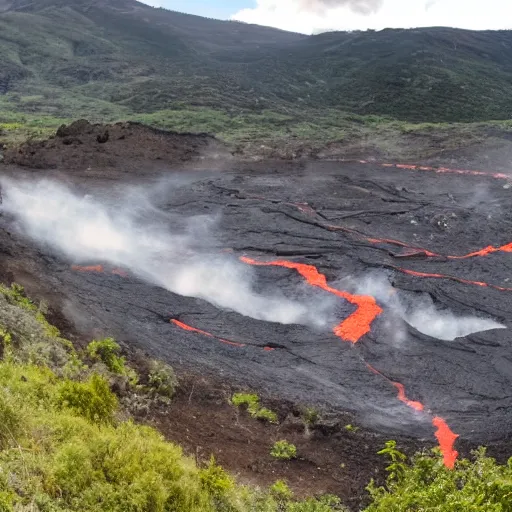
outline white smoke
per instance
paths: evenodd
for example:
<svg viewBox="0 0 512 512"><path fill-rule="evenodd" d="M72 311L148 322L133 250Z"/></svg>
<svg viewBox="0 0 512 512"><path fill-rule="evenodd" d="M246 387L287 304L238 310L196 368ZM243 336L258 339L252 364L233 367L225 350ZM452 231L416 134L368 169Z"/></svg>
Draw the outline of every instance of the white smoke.
<svg viewBox="0 0 512 512"><path fill-rule="evenodd" d="M326 325L331 301L322 302L315 308L296 300L290 300L276 290L259 294L254 289L254 270L232 256L214 251L208 237L216 218L204 216L179 219L155 207L148 198L148 191L130 189L125 196L126 200L111 205L87 195L78 195L63 185L47 180L37 181L17 181L2 179L3 202L2 210L15 218L18 226L24 233L37 242L58 251L74 263L107 262L127 269L140 278L180 295L199 298L221 308L231 310L256 319L285 324Z"/></svg>
<svg viewBox="0 0 512 512"><path fill-rule="evenodd" d="M389 311L395 314L395 321L392 325L384 326L394 337L394 341L399 343L405 340L405 328L400 323L399 318L420 332L434 338L450 341L473 333L496 329L503 329L507 327L489 318L482 318L474 316L458 316L446 309L438 309L428 294L414 295L407 295L392 287L386 275L376 272L352 282L358 293L372 295L380 303L386 305Z"/></svg>

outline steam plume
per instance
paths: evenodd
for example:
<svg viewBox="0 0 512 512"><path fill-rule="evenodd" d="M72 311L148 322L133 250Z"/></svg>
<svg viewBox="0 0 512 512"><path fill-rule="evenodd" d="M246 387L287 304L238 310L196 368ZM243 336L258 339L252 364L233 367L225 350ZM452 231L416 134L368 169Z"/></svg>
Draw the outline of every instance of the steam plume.
<svg viewBox="0 0 512 512"><path fill-rule="evenodd" d="M126 268L140 278L180 295L200 298L220 307L257 319L285 324L305 324L321 326L327 322L327 302L321 303L316 311L301 301L288 299L277 290L258 294L253 288L254 278L253 269L239 262L235 257L213 251L209 233L216 218L202 216L182 219L158 209L150 201L147 191L131 189L128 202L108 206L105 202L97 200L90 196L78 196L69 189L52 181L44 180L36 183L2 180L3 196L3 211L13 215L22 231L37 242L58 251L74 263L103 261Z"/></svg>
<svg viewBox="0 0 512 512"><path fill-rule="evenodd" d="M392 287L384 274L376 272L367 275L363 278L352 282L357 292L374 296L381 304L385 304L397 317L424 334L438 339L450 341L473 333L496 329L507 328L490 318L482 318L474 316L458 316L448 310L438 309L428 294L406 294ZM383 326L393 337L393 341L399 343L405 340L405 326L401 326L399 322L395 322L393 326Z"/></svg>

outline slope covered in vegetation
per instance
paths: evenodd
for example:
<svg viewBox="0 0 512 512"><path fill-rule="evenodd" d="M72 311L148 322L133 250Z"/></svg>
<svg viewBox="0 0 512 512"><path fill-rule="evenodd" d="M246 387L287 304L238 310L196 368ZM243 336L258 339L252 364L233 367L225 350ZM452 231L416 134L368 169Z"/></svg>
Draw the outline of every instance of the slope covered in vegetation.
<svg viewBox="0 0 512 512"><path fill-rule="evenodd" d="M443 28L357 32L337 32L308 36L234 22L211 20L150 7L132 0L99 1L9 0L0 4L0 113L12 111L52 115L58 117L86 117L100 121L124 118L132 114L201 106L230 112L271 110L282 114L299 113L311 108L310 118L314 118L316 109L383 115L409 121L476 121L511 118L509 98L512 91L512 31L472 31Z"/></svg>

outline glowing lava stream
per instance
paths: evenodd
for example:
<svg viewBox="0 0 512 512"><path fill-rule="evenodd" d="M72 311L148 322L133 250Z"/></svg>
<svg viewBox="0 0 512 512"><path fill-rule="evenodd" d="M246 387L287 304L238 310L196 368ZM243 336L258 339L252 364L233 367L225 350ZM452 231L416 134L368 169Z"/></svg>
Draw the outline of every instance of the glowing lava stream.
<svg viewBox="0 0 512 512"><path fill-rule="evenodd" d="M251 265L262 266L279 266L296 270L304 277L309 284L341 297L353 304L357 305L358 309L333 329L334 334L344 340L349 341L355 344L363 336L371 330L371 323L382 311L373 297L353 295L330 287L327 283L326 277L322 274L312 265L301 264L284 260L278 260L267 262L262 262L246 257L240 257L241 261ZM454 434L443 419L437 416L431 421L436 430L435 435L442 453L444 464L452 470L459 453L454 449L454 444L459 435ZM366 363L368 368L373 372L383 377L398 390L398 399L416 411L424 411L424 406L421 402L409 400L406 396L404 386L397 382L392 381L370 365Z"/></svg>
<svg viewBox="0 0 512 512"><path fill-rule="evenodd" d="M446 279L458 282L465 284L473 285L481 287L488 287L500 291L504 291L511 292L512 288L503 287L496 285L478 281L473 281L460 278L453 276L440 274L419 272L394 266L389 266L392 268L399 271L412 276L425 278L429 278Z"/></svg>
<svg viewBox="0 0 512 512"><path fill-rule="evenodd" d="M393 168L411 170L430 171L442 174L457 174L477 176L485 176L497 179L503 179L507 180L511 177L503 173L495 173L482 171L462 169L457 169L442 167L421 166L419 165L409 164L377 163L364 160L358 160L358 163L363 164L379 165L386 168Z"/></svg>
<svg viewBox="0 0 512 512"><path fill-rule="evenodd" d="M85 272L92 272L101 273L105 272L104 266L100 264L96 265L86 266L72 265L72 271ZM125 278L129 276L128 272L118 268L111 269L112 274L120 276Z"/></svg>
<svg viewBox="0 0 512 512"><path fill-rule="evenodd" d="M239 347L241 348L247 346L244 344L238 343L215 336L212 334L202 330L193 327L186 324L175 319L171 319L170 322L182 329L187 331L196 333L212 338L214 338L223 343L233 346Z"/></svg>
<svg viewBox="0 0 512 512"><path fill-rule="evenodd" d="M434 415L432 419L432 424L436 430L435 435L439 445L443 458L443 462L448 469L453 469L459 453L454 448L454 444L459 435L454 433L449 427L444 419ZM408 399L405 392L405 387L400 383L393 381L370 365L371 364L365 363L368 368L374 373L382 377L394 386L398 391L398 399L409 407L419 412L425 412L425 407L421 402Z"/></svg>
<svg viewBox="0 0 512 512"><path fill-rule="evenodd" d="M241 257L240 260L245 263L257 266L280 266L298 271L306 280L312 286L318 287L328 292L338 296L357 306L357 310L344 320L333 329L334 334L344 340L355 344L361 338L371 330L371 324L376 317L382 313L382 309L378 305L373 296L353 295L343 291L338 290L329 286L325 276L319 272L315 266L311 265L297 263L284 260L278 260L267 262L262 262L246 257Z"/></svg>

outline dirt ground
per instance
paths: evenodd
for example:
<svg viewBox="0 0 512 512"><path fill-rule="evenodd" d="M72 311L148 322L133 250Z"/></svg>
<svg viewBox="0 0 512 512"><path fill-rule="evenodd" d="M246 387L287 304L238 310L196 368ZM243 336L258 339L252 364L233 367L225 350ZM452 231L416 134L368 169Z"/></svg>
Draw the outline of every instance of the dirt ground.
<svg viewBox="0 0 512 512"><path fill-rule="evenodd" d="M281 477L300 495L335 492L355 511L366 501L365 487L372 477L382 482L386 462L375 454L392 437L407 453L436 445L436 420L442 418L457 436L454 448L463 455L483 443L502 461L510 456L512 359L508 330L512 322L510 236L512 198L508 176L501 169L467 170L444 168L441 162L415 166L367 161L239 161L215 139L205 136L169 134L137 125L93 126L83 122L61 129L55 139L7 151L0 171L4 177L29 179L37 193L40 178L53 178L70 186L80 197L88 193L114 210L141 210L140 225L154 231L146 216L158 215L167 227L149 244L154 248L168 234L196 219L194 236L182 248L176 238L141 269L130 259L120 266L113 258L65 253L59 240L28 231L30 202L19 212L13 206L13 185L6 182L0 229L0 279L22 283L31 295L49 301L53 321L78 345L95 336L114 335L132 355L139 350L173 364L181 378L181 387L170 408L154 408L142 417L203 462L212 454L243 481L266 486ZM250 298L255 294L262 313L246 309L243 299L229 307L219 307L204 293L178 294L159 274L185 272L190 251L212 267L203 277L207 281L223 270L218 260L251 277L251 294L239 282L224 280L210 294L228 286ZM232 393L240 389L259 392L265 405L280 414L277 427L256 421L227 403ZM297 444L299 459L289 462L274 461L269 453L272 442L282 438ZM308 305L294 321L275 321L274 313L286 299ZM322 420L307 434L299 413L304 405L318 408ZM508 329L466 327L476 319L497 322ZM147 195L129 196L126 185L135 185ZM442 337L455 325L462 329L450 339ZM132 197L152 199L149 208ZM146 251L133 235L136 251Z"/></svg>

